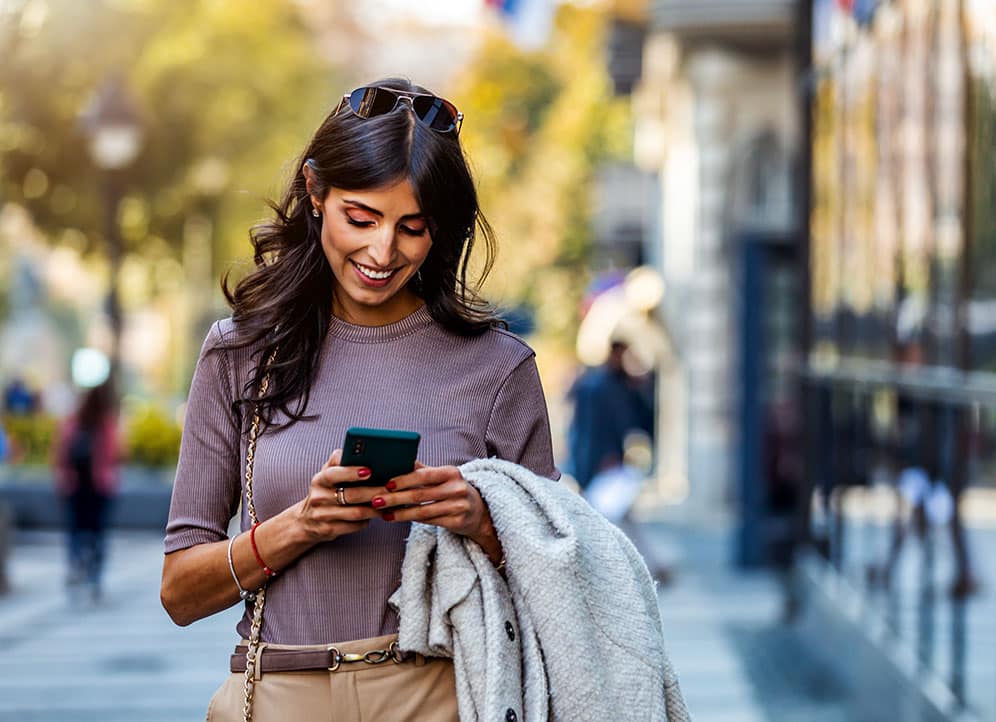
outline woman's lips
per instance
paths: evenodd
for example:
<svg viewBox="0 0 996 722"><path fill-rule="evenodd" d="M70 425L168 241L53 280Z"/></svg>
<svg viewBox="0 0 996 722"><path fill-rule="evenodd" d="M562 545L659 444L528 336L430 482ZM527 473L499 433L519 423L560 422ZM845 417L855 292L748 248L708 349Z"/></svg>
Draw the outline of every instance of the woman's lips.
<svg viewBox="0 0 996 722"><path fill-rule="evenodd" d="M394 276L398 269L380 270L351 261L358 277L363 284L370 287L379 288L386 286Z"/></svg>

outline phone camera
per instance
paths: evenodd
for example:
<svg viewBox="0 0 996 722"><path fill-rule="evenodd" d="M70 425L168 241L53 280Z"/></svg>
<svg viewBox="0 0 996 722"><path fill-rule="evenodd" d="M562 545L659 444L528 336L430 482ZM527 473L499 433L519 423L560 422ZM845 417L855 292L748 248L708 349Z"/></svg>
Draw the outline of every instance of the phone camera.
<svg viewBox="0 0 996 722"><path fill-rule="evenodd" d="M353 446L353 450L352 448L353 454L357 455L362 453L364 449L365 444L363 440L359 439L354 441Z"/></svg>

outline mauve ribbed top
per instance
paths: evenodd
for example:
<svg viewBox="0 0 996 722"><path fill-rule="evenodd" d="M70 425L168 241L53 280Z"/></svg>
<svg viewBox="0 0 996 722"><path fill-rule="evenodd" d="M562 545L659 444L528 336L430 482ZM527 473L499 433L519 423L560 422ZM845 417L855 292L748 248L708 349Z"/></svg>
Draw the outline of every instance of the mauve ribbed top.
<svg viewBox="0 0 996 722"><path fill-rule="evenodd" d="M520 463L541 475L558 478L553 462L547 409L532 350L514 335L495 329L470 339L451 334L435 322L424 307L398 322L380 327L357 326L333 317L322 351L307 410L318 417L261 434L256 451L253 490L257 518L264 521L305 497L311 479L334 449L341 447L346 429L352 426L407 429L421 433L419 460L429 465L460 464L472 459L492 456ZM269 643L322 644L396 633L399 621L386 602L400 582L400 571L409 524L373 520L365 530L314 547L269 583L261 638ZM244 495L247 412L240 418L231 407L237 391L242 390L252 370L251 349L221 350L218 343L233 338L234 324L228 319L214 323L205 341L192 380L165 541L165 553L227 538L227 527ZM249 637L249 607L237 628L242 637ZM249 529L248 510L242 505L241 529Z"/></svg>

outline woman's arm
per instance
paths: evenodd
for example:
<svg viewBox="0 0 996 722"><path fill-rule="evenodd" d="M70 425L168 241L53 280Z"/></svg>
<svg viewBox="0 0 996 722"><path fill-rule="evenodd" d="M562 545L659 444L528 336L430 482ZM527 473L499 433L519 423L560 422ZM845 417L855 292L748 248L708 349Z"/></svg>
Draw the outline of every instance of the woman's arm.
<svg viewBox="0 0 996 722"><path fill-rule="evenodd" d="M184 626L239 602L239 592L227 563L228 524L238 505L241 492L242 422L233 411L234 390L240 382L233 377L233 364L222 347L223 333L217 322L206 337L192 380L170 510L160 596L164 608L175 622ZM362 529L375 514L371 507L345 507L338 504L334 489L341 483L362 478L360 467L339 467L340 456L336 451L313 477L305 498L259 525L254 536L260 556L271 569L283 570L314 545ZM243 532L233 542L233 565L243 589L256 590L266 580L252 550L248 534ZM358 488L347 491L347 503L368 502L376 489Z"/></svg>
<svg viewBox="0 0 996 722"><path fill-rule="evenodd" d="M167 554L164 560L161 590L161 601L172 620L179 625L184 626L229 607L240 600L238 588L233 580L227 559L228 540L212 543L205 543ZM255 540L261 556L272 569L284 569L314 544L302 536L301 526L294 521L294 507L260 524L255 533ZM248 531L235 537L232 548L233 565L243 589L256 590L264 584L266 577L252 550Z"/></svg>
<svg viewBox="0 0 996 722"><path fill-rule="evenodd" d="M512 461L531 470L538 475L556 479L561 477L554 463L550 427L546 400L535 359L531 355L516 367L501 386L495 399L486 431L485 440L487 456Z"/></svg>
<svg viewBox="0 0 996 722"><path fill-rule="evenodd" d="M254 536L258 553L270 569L278 571L285 569L315 545L363 529L378 514L368 502L382 490L376 487L346 488L345 499L350 506L339 505L335 490L341 484L370 476L362 467L340 467L341 451L337 450L313 478L306 498L258 525ZM161 601L172 620L179 625L184 626L229 607L240 600L238 588L233 580L227 557L228 539L218 542L204 543L166 554L164 561L161 590ZM232 546L232 562L242 588L252 591L265 584L266 576L252 549L249 531L236 536Z"/></svg>

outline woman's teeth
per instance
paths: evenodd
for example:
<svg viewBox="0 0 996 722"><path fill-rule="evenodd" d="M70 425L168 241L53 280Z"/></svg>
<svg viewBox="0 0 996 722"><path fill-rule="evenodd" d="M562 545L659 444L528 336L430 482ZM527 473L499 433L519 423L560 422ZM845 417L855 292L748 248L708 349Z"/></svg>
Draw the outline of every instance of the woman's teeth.
<svg viewBox="0 0 996 722"><path fill-rule="evenodd" d="M364 275L374 280L382 280L391 276L395 270L377 271L359 264L355 264L358 270Z"/></svg>

